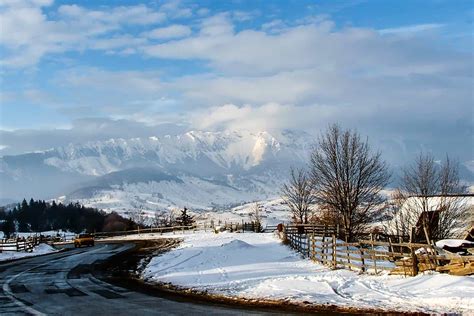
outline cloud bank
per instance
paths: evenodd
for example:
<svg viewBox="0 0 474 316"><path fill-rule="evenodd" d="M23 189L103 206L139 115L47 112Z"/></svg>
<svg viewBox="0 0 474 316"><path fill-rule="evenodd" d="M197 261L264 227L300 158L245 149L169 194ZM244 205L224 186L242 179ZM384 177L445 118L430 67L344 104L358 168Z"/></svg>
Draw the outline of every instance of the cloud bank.
<svg viewBox="0 0 474 316"><path fill-rule="evenodd" d="M148 136L163 132L159 127L168 126L170 133L186 129L220 130L225 129L301 129L316 133L332 122L356 128L385 148L387 154L401 160L420 149L433 151L441 155L446 152L465 160L473 160L473 66L472 51L459 50L444 44L440 31L447 25L439 22L403 25L378 29L339 24L328 15L306 16L291 20L280 17L259 21L262 14L259 10L245 11L230 10L217 12L194 4L172 1L160 5L148 4L89 8L78 4L54 4L49 1L6 1L0 7L2 26L0 42L6 53L0 64L6 69L2 75L4 82L13 73L24 73L36 68L41 72L46 61L55 60L57 66L46 74L45 80L24 83L25 89L6 89L2 91L2 107L15 106L17 102L59 113L70 123L67 129L18 129L10 122L2 121L2 125L11 129L0 132L0 154L42 149L58 144L116 137L131 137ZM103 63L92 62L89 54L98 54L105 59Z"/></svg>

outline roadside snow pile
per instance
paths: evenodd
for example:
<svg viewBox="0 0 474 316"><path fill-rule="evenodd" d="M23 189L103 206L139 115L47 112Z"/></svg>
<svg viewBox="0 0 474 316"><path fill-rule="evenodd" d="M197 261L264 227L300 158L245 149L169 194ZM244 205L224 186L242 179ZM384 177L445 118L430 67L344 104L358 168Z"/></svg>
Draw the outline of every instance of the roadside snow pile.
<svg viewBox="0 0 474 316"><path fill-rule="evenodd" d="M0 261L3 261L17 259L45 254L59 251L49 245L42 243L35 247L32 252L24 252L8 251L0 252Z"/></svg>
<svg viewBox="0 0 474 316"><path fill-rule="evenodd" d="M226 233L216 234L204 233L174 235L185 240L179 247L152 259L143 273L143 278L149 281L169 283L179 286L227 296L254 299L288 300L296 303L307 302L315 304L331 304L343 307L372 308L402 311L415 311L432 313L455 312L474 313L474 277L460 277L434 273L421 275L415 277L362 275L346 270L331 270L326 267L301 258L298 254L282 244L273 234L235 233Z"/></svg>

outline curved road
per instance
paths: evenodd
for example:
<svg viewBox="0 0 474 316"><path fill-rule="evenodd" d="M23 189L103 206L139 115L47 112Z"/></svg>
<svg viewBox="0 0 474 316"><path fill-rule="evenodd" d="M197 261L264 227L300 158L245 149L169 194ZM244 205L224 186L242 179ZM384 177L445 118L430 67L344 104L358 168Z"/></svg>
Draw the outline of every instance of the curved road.
<svg viewBox="0 0 474 316"><path fill-rule="evenodd" d="M189 315L190 313L212 315L274 315L275 312L267 312L256 310L239 309L220 305L212 305L179 301L153 296L119 287L99 280L93 276L84 268L130 249L134 244L98 244L94 247L69 250L65 252L30 258L8 263L0 264L0 315L146 315Z"/></svg>

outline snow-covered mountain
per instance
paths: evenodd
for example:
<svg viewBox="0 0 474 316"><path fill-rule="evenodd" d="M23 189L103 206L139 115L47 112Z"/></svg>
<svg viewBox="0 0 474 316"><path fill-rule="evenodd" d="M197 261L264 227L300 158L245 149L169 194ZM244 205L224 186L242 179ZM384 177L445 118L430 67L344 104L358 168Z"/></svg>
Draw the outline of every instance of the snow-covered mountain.
<svg viewBox="0 0 474 316"><path fill-rule="evenodd" d="M245 172L269 162L278 163L282 160L301 160L306 153L304 152L307 142L300 139L293 133L283 133L278 139L266 132L255 133L247 132L202 132L192 131L181 135L172 136L129 139L113 139L103 142L93 142L80 145L72 145L51 150L47 154L51 157L45 158L44 163L65 172L76 172L84 175L99 176L131 167L143 166L167 169L177 169L204 176L219 175L224 171L239 172Z"/></svg>
<svg viewBox="0 0 474 316"><path fill-rule="evenodd" d="M107 141L81 144L73 144L44 151L14 156L5 156L0 158L0 172L1 198L47 198L63 196L68 200L79 200L86 204L108 209L125 210L132 208L155 209L177 206L185 206L203 209L218 208L278 195L281 183L287 178L289 166L299 166L307 161L312 139L308 134L292 131L285 131L276 133L239 131L240 132L214 132L193 131L172 136L126 139L111 139Z"/></svg>
<svg viewBox="0 0 474 316"><path fill-rule="evenodd" d="M215 209L219 210L251 201L277 198L282 184L287 178L290 166L299 166L306 163L314 138L305 133L293 131L267 132L231 131L217 132L191 131L177 135L128 139L112 139L105 141L76 144L20 155L0 157L0 200L18 200L31 197L48 199L62 196L65 200L79 201L87 205L123 212L132 209L139 208L152 211L166 208L181 207L204 210ZM461 174L469 184L473 181L472 162L461 165Z"/></svg>

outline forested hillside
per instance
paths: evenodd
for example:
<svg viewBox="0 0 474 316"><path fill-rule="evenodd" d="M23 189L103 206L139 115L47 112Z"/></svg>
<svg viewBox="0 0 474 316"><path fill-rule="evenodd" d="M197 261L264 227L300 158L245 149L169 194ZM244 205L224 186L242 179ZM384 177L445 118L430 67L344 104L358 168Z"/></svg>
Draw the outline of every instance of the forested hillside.
<svg viewBox="0 0 474 316"><path fill-rule="evenodd" d="M24 198L23 202L16 206L11 210L0 209L0 229L8 236L15 232L39 232L62 229L78 233L85 231L89 232L110 231L132 229L136 227L135 223L129 219L126 219L115 213L108 214L103 211L93 208L83 206L78 203L65 204L53 202L49 203L43 200L37 200L31 199L28 203Z"/></svg>

